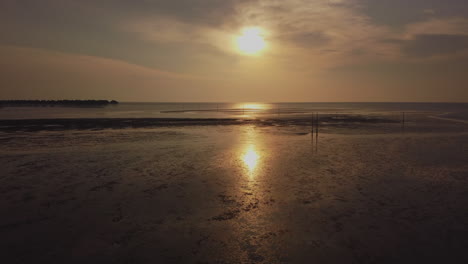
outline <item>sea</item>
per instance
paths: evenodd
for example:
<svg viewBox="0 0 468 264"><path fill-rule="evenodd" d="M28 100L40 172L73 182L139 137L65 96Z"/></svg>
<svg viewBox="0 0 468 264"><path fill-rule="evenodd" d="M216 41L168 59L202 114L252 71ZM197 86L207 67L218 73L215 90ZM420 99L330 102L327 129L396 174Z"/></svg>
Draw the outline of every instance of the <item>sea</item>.
<svg viewBox="0 0 468 264"><path fill-rule="evenodd" d="M54 119L87 118L191 118L251 118L284 117L302 115L308 115L315 113L367 114L389 112L426 112L441 115L450 118L468 120L468 103L352 103L346 102L342 103L330 102L332 103L316 102L290 103L286 102L278 103L245 102L237 103L219 103L177 102L167 103L156 102L152 103L144 102L122 102L116 105L109 105L101 107L40 106L36 107L0 107L0 119Z"/></svg>

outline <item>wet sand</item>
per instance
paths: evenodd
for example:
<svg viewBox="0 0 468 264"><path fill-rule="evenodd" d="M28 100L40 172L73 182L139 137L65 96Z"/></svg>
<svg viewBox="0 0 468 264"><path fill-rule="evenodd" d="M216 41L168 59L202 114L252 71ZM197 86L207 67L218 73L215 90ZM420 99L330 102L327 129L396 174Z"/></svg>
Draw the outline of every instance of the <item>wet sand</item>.
<svg viewBox="0 0 468 264"><path fill-rule="evenodd" d="M201 126L190 124L144 128L105 128L98 130L58 129L0 131L0 162L2 169L0 180L0 259L5 263L466 263L468 259L468 134L468 124L417 116L410 119L404 128L396 122L370 122L322 123L318 139L306 123L295 122L267 123L251 122L227 125L213 124Z"/></svg>
<svg viewBox="0 0 468 264"><path fill-rule="evenodd" d="M75 118L53 119L30 119L0 120L0 131L8 132L23 131L58 131L75 129L80 130L117 129L130 128L144 128L167 127L201 126L236 125L275 126L311 126L315 119L315 115L309 114L301 114L299 115L289 115L284 117L278 116L274 117L268 116L261 118L246 116L241 116L238 118ZM378 116L342 114L323 114L319 116L320 123L325 124L329 127L353 124L390 124L399 123L402 121L395 119L395 115L387 116Z"/></svg>

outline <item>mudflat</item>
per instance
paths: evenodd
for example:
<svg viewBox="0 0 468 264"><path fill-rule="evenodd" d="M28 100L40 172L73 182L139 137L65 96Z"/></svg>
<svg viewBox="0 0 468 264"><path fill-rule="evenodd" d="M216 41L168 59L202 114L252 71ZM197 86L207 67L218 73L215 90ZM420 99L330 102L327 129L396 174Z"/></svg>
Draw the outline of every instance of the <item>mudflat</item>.
<svg viewBox="0 0 468 264"><path fill-rule="evenodd" d="M229 121L229 125L188 123L178 126L158 126L134 128L105 127L99 130L81 129L7 129L0 133L0 168L0 259L5 263L466 263L468 259L468 142L468 125L461 122L418 117L403 126L394 122L355 122L336 125L323 123L317 136L305 122L266 123Z"/></svg>

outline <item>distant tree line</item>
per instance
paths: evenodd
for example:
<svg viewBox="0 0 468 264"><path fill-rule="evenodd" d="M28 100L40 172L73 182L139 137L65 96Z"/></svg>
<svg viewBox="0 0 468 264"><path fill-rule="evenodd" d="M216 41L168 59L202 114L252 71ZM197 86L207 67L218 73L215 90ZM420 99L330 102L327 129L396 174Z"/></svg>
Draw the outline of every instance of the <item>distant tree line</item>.
<svg viewBox="0 0 468 264"><path fill-rule="evenodd" d="M105 106L111 104L111 105L118 104L118 102L114 100L108 101L110 100L0 100L0 106Z"/></svg>

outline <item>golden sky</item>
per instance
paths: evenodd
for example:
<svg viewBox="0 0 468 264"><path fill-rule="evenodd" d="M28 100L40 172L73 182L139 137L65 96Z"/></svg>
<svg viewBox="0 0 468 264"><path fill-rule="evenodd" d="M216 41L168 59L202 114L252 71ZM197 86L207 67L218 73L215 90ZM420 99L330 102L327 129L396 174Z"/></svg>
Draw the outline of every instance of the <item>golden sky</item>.
<svg viewBox="0 0 468 264"><path fill-rule="evenodd" d="M465 0L221 0L186 0L172 1L150 0L23 0L2 0L0 6L0 99L70 99L101 98L127 101L370 101L468 101L468 6Z"/></svg>

